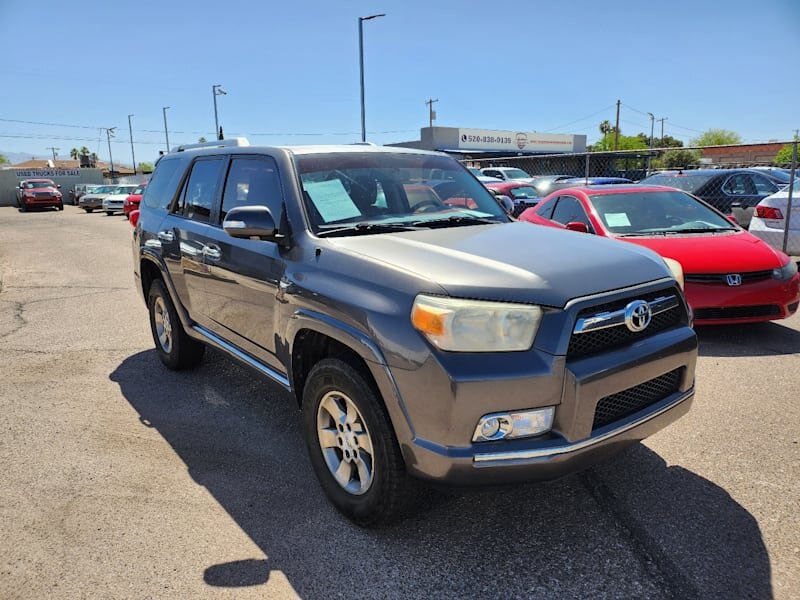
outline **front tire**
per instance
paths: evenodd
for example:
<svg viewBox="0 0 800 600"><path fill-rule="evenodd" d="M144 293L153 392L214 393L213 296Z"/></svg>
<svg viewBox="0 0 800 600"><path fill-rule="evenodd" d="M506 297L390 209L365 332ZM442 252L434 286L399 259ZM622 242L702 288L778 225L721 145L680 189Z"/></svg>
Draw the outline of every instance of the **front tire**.
<svg viewBox="0 0 800 600"><path fill-rule="evenodd" d="M196 366L202 360L205 350L205 345L189 337L184 330L173 303L162 281L156 280L151 283L148 295L148 303L151 331L156 348L160 358L166 367L172 370L181 370Z"/></svg>
<svg viewBox="0 0 800 600"><path fill-rule="evenodd" d="M86 213L92 213L94 209L92 208L85 208Z"/></svg>
<svg viewBox="0 0 800 600"><path fill-rule="evenodd" d="M409 476L389 418L378 391L368 379L351 365L339 359L324 359L313 367L308 377L303 394L303 415L305 439L314 471L325 493L337 509L356 524L367 527L381 525L398 519L417 503L423 483Z"/></svg>
<svg viewBox="0 0 800 600"><path fill-rule="evenodd" d="M59 211L63 211L64 210L64 206L62 201L57 207L57 208Z"/></svg>

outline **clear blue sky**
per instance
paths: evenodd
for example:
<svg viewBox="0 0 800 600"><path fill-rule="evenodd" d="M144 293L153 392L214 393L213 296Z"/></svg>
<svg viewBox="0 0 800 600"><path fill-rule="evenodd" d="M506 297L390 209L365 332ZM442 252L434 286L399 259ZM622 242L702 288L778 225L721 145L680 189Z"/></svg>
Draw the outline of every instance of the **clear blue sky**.
<svg viewBox="0 0 800 600"><path fill-rule="evenodd" d="M212 84L222 83L229 94L219 98L220 121L228 135L246 134L252 143L273 144L350 142L358 139L359 121L357 17L385 11L387 17L365 23L367 120L368 139L379 143L415 139L427 121L426 98L439 98L437 125L589 134L589 142L598 137L597 125L603 118L613 121L615 100L622 99L622 132L630 134L649 129L648 111L666 118L665 133L687 140L698 130L716 127L736 130L746 140L788 139L800 123L800 0L671 0L667 3L626 0L507 0L503 2L460 0L295 0L290 2L137 0L133 2L104 1L0 0L0 151L46 156L48 146L60 147L59 156L66 157L71 147L85 145L107 158L105 136L100 143L97 127L119 127L113 150L117 162L130 162L127 115L133 113L137 160L153 160L164 141L161 108L167 105L171 144L213 136ZM86 129L13 122L9 120L81 125Z"/></svg>

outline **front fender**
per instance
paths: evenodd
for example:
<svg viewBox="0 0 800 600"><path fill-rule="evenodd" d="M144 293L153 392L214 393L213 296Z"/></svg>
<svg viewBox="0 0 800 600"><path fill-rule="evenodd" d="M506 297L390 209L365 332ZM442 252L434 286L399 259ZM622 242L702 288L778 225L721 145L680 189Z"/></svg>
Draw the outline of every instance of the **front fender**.
<svg viewBox="0 0 800 600"><path fill-rule="evenodd" d="M415 436L412 423L396 382L383 353L377 343L364 332L348 324L322 313L308 309L298 309L291 316L287 325L285 338L289 343L289 357L293 356L295 342L301 330L311 330L327 336L339 342L352 350L365 361L379 389L402 448L413 440ZM288 368L290 380L294 381L291 360Z"/></svg>

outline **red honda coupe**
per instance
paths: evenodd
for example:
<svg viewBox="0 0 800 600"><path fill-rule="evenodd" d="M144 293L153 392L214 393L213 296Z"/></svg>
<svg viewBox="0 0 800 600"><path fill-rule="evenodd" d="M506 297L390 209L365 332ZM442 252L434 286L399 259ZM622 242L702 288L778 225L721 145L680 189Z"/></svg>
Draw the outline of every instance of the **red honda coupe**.
<svg viewBox="0 0 800 600"><path fill-rule="evenodd" d="M797 265L783 254L741 228L718 211L688 193L662 186L620 185L616 186L593 186L562 189L547 196L537 206L522 213L520 220L542 225L595 234L644 246L681 264L686 298L693 310L696 324L721 324L764 321L786 318L797 310L800 299L800 276Z"/></svg>
<svg viewBox="0 0 800 600"><path fill-rule="evenodd" d="M126 218L130 218L130 214L135 210L138 210L146 184L142 184L135 189L125 200L123 204L123 212Z"/></svg>

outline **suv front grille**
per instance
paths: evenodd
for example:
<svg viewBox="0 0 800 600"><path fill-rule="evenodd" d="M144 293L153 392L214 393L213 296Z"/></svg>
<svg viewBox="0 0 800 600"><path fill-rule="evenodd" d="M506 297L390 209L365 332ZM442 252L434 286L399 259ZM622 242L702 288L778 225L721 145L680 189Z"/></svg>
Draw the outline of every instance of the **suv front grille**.
<svg viewBox="0 0 800 600"><path fill-rule="evenodd" d="M574 358L581 357L626 345L679 325L687 321L683 303L679 301L678 305L664 312L654 315L648 327L640 332L634 332L628 329L624 324L582 333L572 333L567 352L567 358ZM677 296L677 292L671 288L639 296L630 297L613 302L591 307L583 310L578 314L578 318L624 309L629 302L638 299L651 302L657 298L667 296Z"/></svg>
<svg viewBox="0 0 800 600"><path fill-rule="evenodd" d="M594 415L593 430L631 415L657 402L678 391L682 374L683 366L663 375L631 388L603 398L598 403Z"/></svg>

